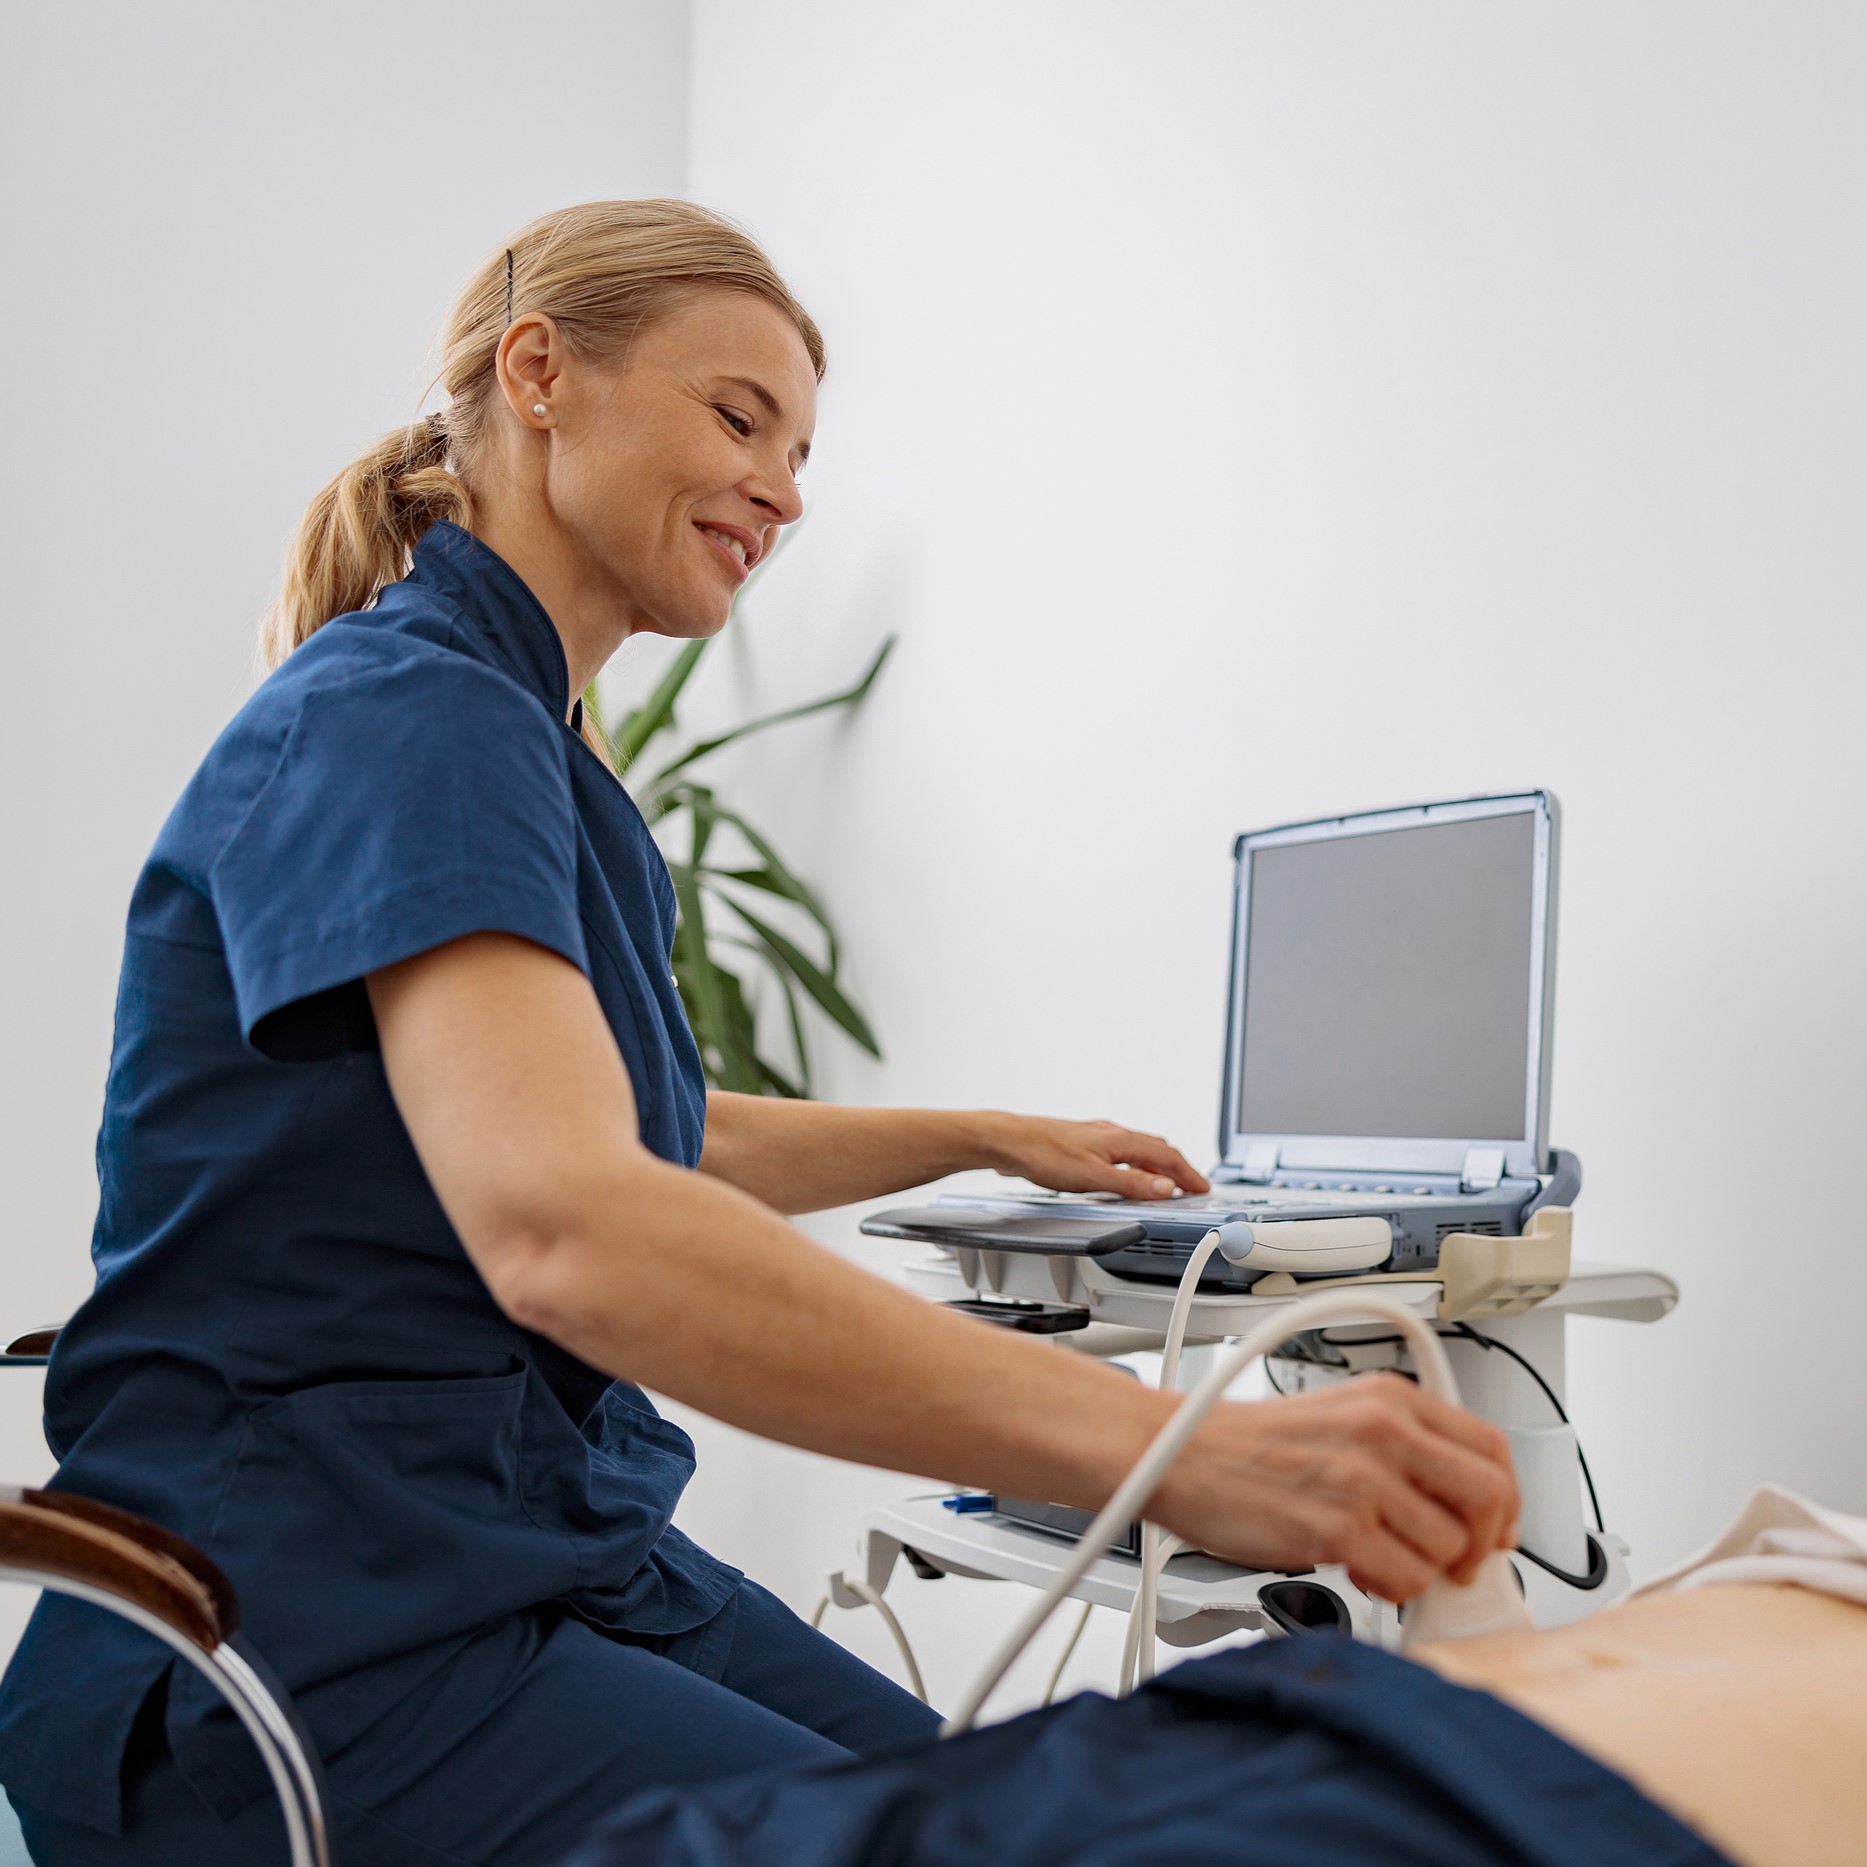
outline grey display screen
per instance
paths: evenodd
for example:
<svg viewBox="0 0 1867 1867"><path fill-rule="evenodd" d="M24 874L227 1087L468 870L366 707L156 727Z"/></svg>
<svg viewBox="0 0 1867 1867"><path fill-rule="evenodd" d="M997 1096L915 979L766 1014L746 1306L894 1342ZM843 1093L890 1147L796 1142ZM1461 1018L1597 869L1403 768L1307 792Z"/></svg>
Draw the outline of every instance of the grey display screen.
<svg viewBox="0 0 1867 1867"><path fill-rule="evenodd" d="M1509 1140L1525 1135L1530 1032L1536 823L1534 812L1519 812L1330 839L1263 846L1249 852L1249 905L1238 1117L1240 1133Z"/></svg>

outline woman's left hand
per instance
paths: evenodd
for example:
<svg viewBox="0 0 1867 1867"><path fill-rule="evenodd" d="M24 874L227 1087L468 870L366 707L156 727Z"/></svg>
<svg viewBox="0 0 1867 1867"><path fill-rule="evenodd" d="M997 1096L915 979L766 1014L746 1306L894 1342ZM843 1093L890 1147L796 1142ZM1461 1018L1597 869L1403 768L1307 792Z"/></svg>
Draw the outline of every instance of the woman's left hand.
<svg viewBox="0 0 1867 1867"><path fill-rule="evenodd" d="M1209 1192L1209 1183L1179 1151L1161 1137L1131 1130L1109 1121L1075 1121L1004 1114L990 1117L988 1164L1004 1174L1020 1176L1060 1192L1114 1192L1131 1199L1167 1199L1177 1190L1198 1194Z"/></svg>

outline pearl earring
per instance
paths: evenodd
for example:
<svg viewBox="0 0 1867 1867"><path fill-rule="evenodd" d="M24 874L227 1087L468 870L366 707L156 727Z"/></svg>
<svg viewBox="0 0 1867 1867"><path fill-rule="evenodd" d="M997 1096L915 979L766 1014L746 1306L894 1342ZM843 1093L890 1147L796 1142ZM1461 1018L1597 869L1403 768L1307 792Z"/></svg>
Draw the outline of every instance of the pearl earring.
<svg viewBox="0 0 1867 1867"><path fill-rule="evenodd" d="M548 410L546 405L542 403L534 403L532 406L532 412L534 416L542 418L548 414Z"/></svg>

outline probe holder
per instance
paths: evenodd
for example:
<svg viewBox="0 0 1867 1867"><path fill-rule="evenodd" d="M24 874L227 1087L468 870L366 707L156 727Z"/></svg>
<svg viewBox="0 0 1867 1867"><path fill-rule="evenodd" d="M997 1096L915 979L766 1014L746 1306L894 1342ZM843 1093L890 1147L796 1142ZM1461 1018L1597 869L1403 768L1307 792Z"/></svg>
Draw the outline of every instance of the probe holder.
<svg viewBox="0 0 1867 1867"><path fill-rule="evenodd" d="M1352 1284L1381 1285L1400 1281L1440 1283L1443 1291L1437 1314L1442 1322L1520 1315L1560 1290L1569 1281L1572 1258L1572 1210L1565 1207L1538 1207L1523 1234L1507 1237L1455 1232L1442 1240L1438 1266L1430 1272L1379 1273L1362 1277L1299 1282L1284 1272L1261 1278L1252 1289L1257 1296L1283 1296Z"/></svg>
<svg viewBox="0 0 1867 1867"><path fill-rule="evenodd" d="M1439 1270L1444 1288L1439 1317L1447 1321L1520 1314L1559 1291L1570 1277L1572 1250L1572 1210L1545 1206L1532 1215L1528 1229L1516 1237L1498 1237L1467 1233L1452 1234L1442 1243Z"/></svg>

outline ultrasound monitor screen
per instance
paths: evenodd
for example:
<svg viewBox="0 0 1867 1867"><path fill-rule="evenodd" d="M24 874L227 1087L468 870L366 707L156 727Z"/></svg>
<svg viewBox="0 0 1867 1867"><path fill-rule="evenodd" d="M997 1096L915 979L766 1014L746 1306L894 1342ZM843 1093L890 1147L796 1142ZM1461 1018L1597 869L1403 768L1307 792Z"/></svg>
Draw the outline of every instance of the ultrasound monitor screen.
<svg viewBox="0 0 1867 1867"><path fill-rule="evenodd" d="M1529 1047L1536 819L1522 811L1337 838L1257 847L1250 852L1248 931L1238 1125L1245 1134L1508 1140L1525 1136Z"/></svg>

